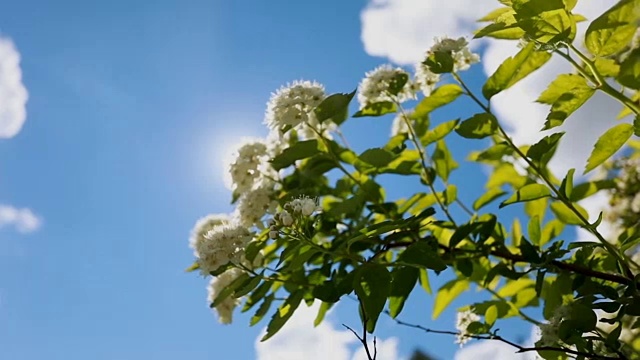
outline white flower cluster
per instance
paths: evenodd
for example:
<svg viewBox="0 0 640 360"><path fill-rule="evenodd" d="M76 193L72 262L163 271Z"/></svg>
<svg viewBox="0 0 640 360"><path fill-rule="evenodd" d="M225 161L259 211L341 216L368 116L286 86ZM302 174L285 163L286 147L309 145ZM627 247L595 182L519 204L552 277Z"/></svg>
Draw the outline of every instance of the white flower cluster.
<svg viewBox="0 0 640 360"><path fill-rule="evenodd" d="M242 274L242 270L236 268L232 268L211 279L208 288L208 303L212 304L217 296L223 289L229 285ZM229 296L215 307L215 312L217 313L219 322L225 324L230 324L232 321L232 316L234 308L240 303L240 299Z"/></svg>
<svg viewBox="0 0 640 360"><path fill-rule="evenodd" d="M197 253L196 249L198 248L199 244L205 241L205 235L216 227L227 223L230 221L230 217L226 214L210 214L198 220L192 230L190 238L189 243L190 248L194 250L194 255L197 256Z"/></svg>
<svg viewBox="0 0 640 360"><path fill-rule="evenodd" d="M564 305L557 307L548 323L539 325L539 329L540 339L536 344L539 346L556 346L560 340L558 335L558 331L561 321L569 315L569 307Z"/></svg>
<svg viewBox="0 0 640 360"><path fill-rule="evenodd" d="M459 343L461 347L472 338L468 335L470 335L467 330L470 324L474 322L480 321L480 317L471 310L466 310L458 313L457 312L456 328L458 332L455 343Z"/></svg>
<svg viewBox="0 0 640 360"><path fill-rule="evenodd" d="M262 169L263 164L267 164L268 157L267 146L263 141L258 139L258 140L247 141L238 148L234 161L230 164L229 169L233 185L235 190L242 193L251 189L255 183L259 181L266 169Z"/></svg>
<svg viewBox="0 0 640 360"><path fill-rule="evenodd" d="M264 228L261 220L266 214L273 214L277 208L277 202L274 197L274 184L269 181L263 181L252 189L242 194L239 199L234 215L238 222L243 226L249 227L256 226L259 228Z"/></svg>
<svg viewBox="0 0 640 360"><path fill-rule="evenodd" d="M313 111L326 97L325 91L323 86L317 82L305 81L299 80L282 87L274 93L272 95L267 105L267 109L265 117L265 122L273 132L278 133L282 139L286 133L285 128L288 127L295 130L300 138L309 139L318 137L316 131L324 135L335 128L335 124L327 121L322 124L317 120Z"/></svg>
<svg viewBox="0 0 640 360"><path fill-rule="evenodd" d="M289 227L293 225L297 219L299 219L312 216L313 214L322 210L321 206L318 205L317 199L308 197L300 197L302 198L295 199L285 204L285 209L279 212L274 218L270 225L269 238L276 239L279 235L279 226L276 225L276 220L282 227Z"/></svg>
<svg viewBox="0 0 640 360"><path fill-rule="evenodd" d="M394 96L390 95L389 90L393 80L399 75L404 74L409 77L408 73L399 67L395 68L389 65L382 65L371 71L366 73L364 78L359 86L358 99L361 109L370 104L378 102L397 100L399 102L403 102L411 99L415 99L415 93L412 86L411 81L407 82L399 93Z"/></svg>
<svg viewBox="0 0 640 360"><path fill-rule="evenodd" d="M441 38L436 38L435 43L429 51L429 53L442 52L450 53L454 60L454 72L467 70L471 65L480 61L480 58L478 54L472 53L468 47L468 43L466 39L462 37L455 39L445 37Z"/></svg>
<svg viewBox="0 0 640 360"><path fill-rule="evenodd" d="M246 246L252 239L252 234L244 227L238 224L232 222L216 226L205 234L195 245L195 251L201 274L206 276L229 262L236 264L241 263L244 259L244 250Z"/></svg>

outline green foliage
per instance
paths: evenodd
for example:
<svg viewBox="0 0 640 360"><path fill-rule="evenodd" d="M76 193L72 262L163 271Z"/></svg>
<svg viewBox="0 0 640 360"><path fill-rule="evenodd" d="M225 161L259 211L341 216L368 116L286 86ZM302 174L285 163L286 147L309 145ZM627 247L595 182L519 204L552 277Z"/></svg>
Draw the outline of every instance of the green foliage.
<svg viewBox="0 0 640 360"><path fill-rule="evenodd" d="M636 159L640 144L628 139L640 133L640 66L640 52L629 43L638 26L638 0L623 0L588 25L585 42L590 53L583 53L571 44L577 35L576 22L589 20L573 12L577 0L500 0L503 5L479 20L490 23L474 36L524 40L522 49L502 62L482 87L482 98L466 84L454 49L461 43L454 40L427 53L423 64L452 83L436 86L428 97L418 98L413 113L402 104L416 88L415 78L403 71L384 80L385 94L370 103L364 102L352 117L378 117L394 114L410 114L406 120L409 128L361 152L352 150L342 135L330 137L312 126L345 123L355 92L330 94L307 114L314 120L291 129L279 152L269 162L268 180L275 183L262 221L269 221L265 228L254 226L240 263L231 261L210 273L219 276L235 266L241 274L215 295L212 306L221 308L230 302L243 299L242 311L255 311L249 322L253 326L270 314L265 341L280 331L301 303L322 302L313 324L320 325L330 307L356 295L362 324L372 334L381 315L401 320L405 303L418 286L434 299L432 319L439 317L461 294L473 287L491 296L486 300L459 308L485 318L469 323L465 333L495 338L497 333L503 319L515 317L552 326L556 339L538 342L538 355L546 359L564 358L567 349L575 349L583 359L614 353L627 355L640 348L640 341L625 342L622 334L640 325L633 317L640 316L639 267L631 259L640 246L640 232L636 231L637 215L601 213L597 219L590 219L582 201L598 194L608 195L615 207L615 199L636 197L640 184L620 185L621 179L635 178L633 174L623 176L614 155L631 143ZM553 55L568 61L577 71L558 75L535 101L551 106L543 131L560 126L599 90L626 106L618 117L634 116L635 120L618 124L600 135L587 162L584 175L598 168L603 175L599 178L577 177L573 168L565 174L555 174L550 165L567 131L546 134L535 144L516 144L501 124L501 117L492 111L493 98L544 66ZM457 170L471 165L454 157L450 135L458 142L481 138L467 160L490 170L480 194L470 194L468 185L484 178ZM452 112L461 110L454 105L463 96L475 101L471 118L447 120L432 127L432 112L451 104ZM401 176L423 187L413 192L400 188L388 193L382 185ZM596 241L570 242L577 228L585 229ZM604 225L621 227L618 239L607 237L601 231ZM292 204L303 201L305 196L318 199L319 209L313 199L304 214ZM432 290L430 276L440 276L440 288ZM199 270L204 259L198 259L187 271ZM609 314L610 320L599 320L595 310ZM533 308L542 308L542 318L533 320L528 316L541 313ZM234 202L248 191L234 191ZM362 127L378 119L361 119ZM611 329L602 329L602 322L610 322ZM404 197L392 198L388 195L400 192Z"/></svg>

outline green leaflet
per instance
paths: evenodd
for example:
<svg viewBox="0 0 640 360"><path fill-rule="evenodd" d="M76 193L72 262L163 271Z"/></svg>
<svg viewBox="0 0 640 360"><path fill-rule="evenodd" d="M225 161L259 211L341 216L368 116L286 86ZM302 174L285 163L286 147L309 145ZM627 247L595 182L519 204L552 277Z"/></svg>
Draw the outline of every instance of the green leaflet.
<svg viewBox="0 0 640 360"><path fill-rule="evenodd" d="M501 208L514 203L523 202L534 200L550 196L550 191L548 187L544 185L535 183L537 184L529 184L524 186L519 189L510 197L506 200L501 203L499 207Z"/></svg>
<svg viewBox="0 0 640 360"><path fill-rule="evenodd" d="M551 57L551 53L544 51L535 51L535 45L532 41L523 48L513 57L507 58L498 68L494 74L492 74L484 85L482 91L485 98L489 99L500 92L510 87L546 63Z"/></svg>
<svg viewBox="0 0 640 360"><path fill-rule="evenodd" d="M634 132L634 126L630 124L619 124L606 131L597 141L592 152L587 161L587 164L583 174L585 174L597 167L612 156L624 145Z"/></svg>
<svg viewBox="0 0 640 360"><path fill-rule="evenodd" d="M552 105L546 121L543 130L547 130L562 124L566 118L579 108L594 94L595 90L588 85L587 80L578 75L568 74L562 74L557 77L540 96L537 100L538 102Z"/></svg>
<svg viewBox="0 0 640 360"><path fill-rule="evenodd" d="M640 0L621 0L599 17L594 20L587 29L585 40L586 47L595 55L602 57L612 55L623 49L629 43L633 37L637 28L638 14L637 10L640 6Z"/></svg>
<svg viewBox="0 0 640 360"><path fill-rule="evenodd" d="M367 263L356 270L353 286L356 293L363 307L367 319L366 326L367 332L371 333L375 330L375 326L378 318L383 309L387 299L391 292L391 284L392 278L387 269L382 265L371 263Z"/></svg>
<svg viewBox="0 0 640 360"><path fill-rule="evenodd" d="M462 94L462 89L458 85L452 84L445 84L435 89L430 96L424 98L416 107L411 117L422 117L427 116L431 112L436 109L452 102Z"/></svg>

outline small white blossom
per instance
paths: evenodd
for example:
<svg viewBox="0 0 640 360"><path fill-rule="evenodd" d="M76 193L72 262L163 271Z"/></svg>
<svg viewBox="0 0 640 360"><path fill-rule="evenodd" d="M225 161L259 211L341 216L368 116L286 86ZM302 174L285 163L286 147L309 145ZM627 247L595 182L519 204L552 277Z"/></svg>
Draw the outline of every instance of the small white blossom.
<svg viewBox="0 0 640 360"><path fill-rule="evenodd" d="M436 37L434 40L435 44L431 47L430 52L434 53L435 52L458 52L463 50L468 44L467 40L463 36L457 39L453 39L445 37L440 38Z"/></svg>
<svg viewBox="0 0 640 360"><path fill-rule="evenodd" d="M283 87L273 93L267 105L267 109L265 118L265 122L272 130L279 131L286 126L295 127L303 123L308 122L313 109L320 104L325 97L324 87L317 82L305 81L300 80Z"/></svg>
<svg viewBox="0 0 640 360"><path fill-rule="evenodd" d="M460 344L460 348L467 342L471 339L467 330L469 325L474 322L480 321L480 317L476 314L470 310L466 310L462 312L458 312L457 316L456 327L458 334L456 339L456 343Z"/></svg>
<svg viewBox="0 0 640 360"><path fill-rule="evenodd" d="M196 243L195 251L201 274L206 276L229 262L236 263L240 263L244 258L244 250L246 246L252 239L251 233L244 227L234 223L226 223L221 225L217 225L205 235L203 236L202 240Z"/></svg>
<svg viewBox="0 0 640 360"><path fill-rule="evenodd" d="M230 221L230 216L226 214L210 214L198 220L191 231L191 234L189 244L190 248L194 250L194 255L196 255L197 257L196 250L199 245L204 239L206 234L217 226L225 224Z"/></svg>
<svg viewBox="0 0 640 360"><path fill-rule="evenodd" d="M211 279L208 288L208 303L212 304L217 296L223 289L229 285L242 274L241 270L236 268L232 268ZM241 299L229 296L214 308L216 313L217 313L219 322L223 324L230 324L232 321L233 310L240 304Z"/></svg>
<svg viewBox="0 0 640 360"><path fill-rule="evenodd" d="M317 200L309 197L304 197L295 199L286 204L285 206L291 209L295 213L299 213L305 216L310 216L313 212L322 210L317 204Z"/></svg>
<svg viewBox="0 0 640 360"><path fill-rule="evenodd" d="M471 65L480 61L479 55L471 52L469 48L465 47L460 51L454 53L454 71L463 71L469 69Z"/></svg>
<svg viewBox="0 0 640 360"><path fill-rule="evenodd" d="M452 55L454 62L454 72L467 70L471 65L480 61L479 55L471 52L468 47L468 43L466 39L462 37L455 39L444 37L442 38L436 38L434 44L428 53L429 54L437 52L445 52Z"/></svg>
<svg viewBox="0 0 640 360"><path fill-rule="evenodd" d="M424 96L430 96L433 90L440 79L440 74L433 73L428 66L422 63L418 63L415 67L415 75L414 82L415 86L417 86L419 90L423 92Z"/></svg>
<svg viewBox="0 0 640 360"><path fill-rule="evenodd" d="M272 239L277 239L279 234L278 231L272 230L270 230L269 233L269 238Z"/></svg>
<svg viewBox="0 0 640 360"><path fill-rule="evenodd" d="M415 93L412 92L412 87L409 80L404 86L402 90L396 95L392 97L389 93L389 88L392 82L398 75L403 74L410 76L406 71L400 68L395 68L389 65L382 65L371 71L366 73L365 77L359 85L358 99L361 109L370 104L385 101L392 101L396 100L400 102L415 98Z"/></svg>
<svg viewBox="0 0 640 360"><path fill-rule="evenodd" d="M274 198L274 184L269 181L263 181L252 189L246 192L240 196L234 215L241 225L248 227L254 226L262 227L261 219L268 213L272 214L276 211L277 203Z"/></svg>
<svg viewBox="0 0 640 360"><path fill-rule="evenodd" d="M558 326L553 324L547 323L549 324L542 324L538 326L539 330L540 340L535 344L543 347L546 346L556 346L560 340L558 334Z"/></svg>
<svg viewBox="0 0 640 360"><path fill-rule="evenodd" d="M292 225L294 220L290 213L288 211L284 210L279 214L279 219L282 224L287 227Z"/></svg>

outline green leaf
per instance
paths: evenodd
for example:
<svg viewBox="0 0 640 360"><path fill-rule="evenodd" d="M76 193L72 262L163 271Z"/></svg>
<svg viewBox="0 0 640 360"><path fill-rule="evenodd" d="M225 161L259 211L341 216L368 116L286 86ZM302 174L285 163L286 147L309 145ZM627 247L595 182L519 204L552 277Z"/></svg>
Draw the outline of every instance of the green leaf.
<svg viewBox="0 0 640 360"><path fill-rule="evenodd" d="M544 44L553 44L562 41L571 42L575 36L576 32L576 25L575 21L566 8L562 0L517 0L513 2L513 8L516 13L514 16L520 26L531 39Z"/></svg>
<svg viewBox="0 0 640 360"><path fill-rule="evenodd" d="M392 102L388 101L379 102L368 104L363 108L351 116L355 118L360 117L376 117L384 115L391 113L396 113L397 109L396 105Z"/></svg>
<svg viewBox="0 0 640 360"><path fill-rule="evenodd" d="M494 324L498 317L498 309L496 305L491 305L487 310L485 313L485 320L487 324L491 326Z"/></svg>
<svg viewBox="0 0 640 360"><path fill-rule="evenodd" d="M514 194L506 200L501 203L499 207L501 208L514 203L523 202L534 200L550 196L550 191L548 187L544 185L535 183L526 185L517 190Z"/></svg>
<svg viewBox="0 0 640 360"><path fill-rule="evenodd" d="M557 219L553 219L547 222L542 230L541 238L540 241L539 246L543 246L553 239L561 234L564 229L564 223Z"/></svg>
<svg viewBox="0 0 640 360"><path fill-rule="evenodd" d="M332 304L330 303L322 302L318 310L318 312L315 319L314 320L314 327L317 327L323 320L327 311L331 308Z"/></svg>
<svg viewBox="0 0 640 360"><path fill-rule="evenodd" d="M319 153L318 144L318 140L307 140L298 142L291 146L283 150L281 154L277 155L274 159L271 160L272 165L275 170L279 170L287 167L293 165L295 161L307 158Z"/></svg>
<svg viewBox="0 0 640 360"><path fill-rule="evenodd" d="M620 70L617 79L620 84L629 88L640 90L640 48L637 48L632 51L627 56L620 66Z"/></svg>
<svg viewBox="0 0 640 360"><path fill-rule="evenodd" d="M416 107L410 118L418 117L422 117L426 116L434 110L452 102L460 96L463 92L459 86L454 84L445 84L435 89L429 96L424 98Z"/></svg>
<svg viewBox="0 0 640 360"><path fill-rule="evenodd" d="M576 202L592 195L603 189L612 189L616 186L614 181L610 180L597 180L599 181L588 182L580 184L575 186L570 196L570 200L573 202Z"/></svg>
<svg viewBox="0 0 640 360"><path fill-rule="evenodd" d="M215 296L214 301L210 305L212 308L217 306L234 293L235 290L245 285L251 281L251 277L246 273L242 273L238 278L234 279L229 285L225 287Z"/></svg>
<svg viewBox="0 0 640 360"><path fill-rule="evenodd" d="M557 218L559 220L566 224L575 225L583 225L583 223L577 215L565 204L561 202L557 201L551 204L551 209ZM588 219L588 214L586 210L576 203L573 203L572 206L586 219Z"/></svg>
<svg viewBox="0 0 640 360"><path fill-rule="evenodd" d="M448 73L453 71L454 64L454 60L450 52L440 51L435 51L437 52L430 53L426 59L423 64L428 66L430 71L437 74Z"/></svg>
<svg viewBox="0 0 640 360"><path fill-rule="evenodd" d="M193 264L186 269L185 268L185 272L192 272L198 270L200 267L198 262L196 260Z"/></svg>
<svg viewBox="0 0 640 360"><path fill-rule="evenodd" d="M444 141L445 140L441 140L436 143L436 148L432 157L435 166L436 172L444 181L447 181L449 175L454 169L458 168L458 164L453 158Z"/></svg>
<svg viewBox="0 0 640 360"><path fill-rule="evenodd" d="M374 331L377 320L384 307L388 296L390 295L392 278L386 267L378 264L371 263L367 263L356 270L353 286L356 293L364 309L367 318L366 329L370 334Z"/></svg>
<svg viewBox="0 0 640 360"><path fill-rule="evenodd" d="M402 252L398 258L398 262L409 265L424 267L431 269L437 272L441 272L447 268L446 264L439 256L436 250L432 249L427 243L422 242L418 242L409 246Z"/></svg>
<svg viewBox="0 0 640 360"><path fill-rule="evenodd" d="M419 276L419 269L412 267L401 267L403 266L394 268L391 274L392 277L391 290L389 298L389 311L392 318L396 318L402 310L405 302L407 298L415 286Z"/></svg>
<svg viewBox="0 0 640 360"><path fill-rule="evenodd" d="M387 90L390 94L395 96L396 95L402 91L406 83L408 82L409 78L408 74L404 72L397 72L391 80L390 79L389 85Z"/></svg>
<svg viewBox="0 0 640 360"><path fill-rule="evenodd" d="M451 302L463 292L469 289L469 281L465 279L455 279L448 282L441 287L438 291L435 298L433 311L432 318L434 320L442 313Z"/></svg>
<svg viewBox="0 0 640 360"><path fill-rule="evenodd" d="M597 141L587 161L587 164L583 175L594 169L615 154L627 141L633 133L634 129L633 125L629 124L619 124L606 131Z"/></svg>
<svg viewBox="0 0 640 360"><path fill-rule="evenodd" d="M356 92L356 89L352 92L347 94L341 93L332 94L323 100L314 110L317 120L321 123L327 120L331 120L335 124L339 125L345 121L348 117L348 108L350 103Z"/></svg>
<svg viewBox="0 0 640 360"><path fill-rule="evenodd" d="M592 54L603 57L615 54L627 46L635 34L637 27L638 13L637 9L640 8L640 1L636 0L621 0L591 23L588 28L586 33L585 42L586 46Z"/></svg>
<svg viewBox="0 0 640 360"><path fill-rule="evenodd" d="M635 119L634 117L633 127L633 131L634 135L640 137L640 115L636 115Z"/></svg>
<svg viewBox="0 0 640 360"><path fill-rule="evenodd" d="M473 209L476 211L500 197L507 193L499 187L494 187L485 191L473 204Z"/></svg>
<svg viewBox="0 0 640 360"><path fill-rule="evenodd" d="M571 305L568 318L572 321L576 329L581 332L588 332L594 330L596 326L597 322L597 317L595 313L592 309L585 305L577 303Z"/></svg>
<svg viewBox="0 0 640 360"><path fill-rule="evenodd" d="M541 230L540 219L537 215L532 217L531 217L528 224L528 232L529 238L533 244L538 245L540 245L541 234Z"/></svg>
<svg viewBox="0 0 640 360"><path fill-rule="evenodd" d="M376 167L383 167L387 165L392 161L393 161L396 156L392 153L384 149L380 148L372 148L365 151L357 157L360 159L360 160Z"/></svg>
<svg viewBox="0 0 640 360"><path fill-rule="evenodd" d="M292 293L287 299L279 308L273 316L271 320L267 326L266 333L261 339L261 342L265 341L270 338L278 332L291 317L299 305L304 295L304 291L299 290Z"/></svg>
<svg viewBox="0 0 640 360"><path fill-rule="evenodd" d="M564 134L564 132L561 132L546 136L538 142L530 147L525 155L528 157L539 167L545 167L554 155L560 140Z"/></svg>
<svg viewBox="0 0 640 360"><path fill-rule="evenodd" d="M483 87L482 91L485 98L489 99L500 92L510 87L520 80L539 68L547 62L551 57L551 53L543 51L535 51L536 43L530 42L513 57L509 57L501 64L493 75L491 75Z"/></svg>
<svg viewBox="0 0 640 360"><path fill-rule="evenodd" d="M481 29L474 32L474 38L479 38L487 36L499 39L506 39L517 40L523 38L525 32L518 26L517 21L514 16L515 12L508 6L505 11L504 11L495 18L495 22Z"/></svg>
<svg viewBox="0 0 640 360"><path fill-rule="evenodd" d="M596 69L602 76L607 77L617 77L620 72L620 66L614 59L604 58L599 57L594 60L594 65Z"/></svg>
<svg viewBox="0 0 640 360"><path fill-rule="evenodd" d="M274 295L272 294L265 298L254 314L250 320L250 326L253 326L259 322L269 310L274 299Z"/></svg>
<svg viewBox="0 0 640 360"><path fill-rule="evenodd" d="M247 282L246 282L240 287L234 291L233 296L233 297L238 298L243 296L254 290L260 283L263 277L259 276L255 276Z"/></svg>
<svg viewBox="0 0 640 360"><path fill-rule="evenodd" d="M559 190L561 194L563 194L566 198L570 199L573 191L573 178L575 171L575 169L571 168L568 172L564 179L563 179Z"/></svg>
<svg viewBox="0 0 640 360"><path fill-rule="evenodd" d="M313 288L312 294L315 298L319 299L325 303L333 303L337 302L340 298L342 294L338 291L336 281L326 280L322 284L318 285Z"/></svg>
<svg viewBox="0 0 640 360"><path fill-rule="evenodd" d="M557 77L541 95L537 100L538 102L552 105L551 110L547 117L543 130L547 130L562 124L566 118L583 105L593 94L595 89L590 88L585 78L578 75L568 74L562 74Z"/></svg>
<svg viewBox="0 0 640 360"><path fill-rule="evenodd" d="M425 291L426 293L430 295L432 294L432 290L431 290L429 278L428 273L426 269L419 269L419 281L421 286Z"/></svg>
<svg viewBox="0 0 640 360"><path fill-rule="evenodd" d="M492 114L485 113L474 114L471 118L465 120L455 129L456 133L465 138L474 139L481 139L495 134L498 128L497 120Z"/></svg>
<svg viewBox="0 0 640 360"><path fill-rule="evenodd" d="M460 119L458 119L445 122L440 124L431 130L427 131L420 139L423 146L427 147L426 146L442 139L446 136L453 131L458 124Z"/></svg>
<svg viewBox="0 0 640 360"><path fill-rule="evenodd" d="M477 20L477 22L485 22L494 21L496 20L502 15L509 12L514 13L512 9L509 7L501 7L503 8L499 8L492 11L488 14Z"/></svg>

